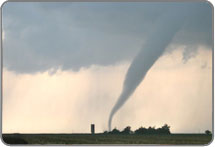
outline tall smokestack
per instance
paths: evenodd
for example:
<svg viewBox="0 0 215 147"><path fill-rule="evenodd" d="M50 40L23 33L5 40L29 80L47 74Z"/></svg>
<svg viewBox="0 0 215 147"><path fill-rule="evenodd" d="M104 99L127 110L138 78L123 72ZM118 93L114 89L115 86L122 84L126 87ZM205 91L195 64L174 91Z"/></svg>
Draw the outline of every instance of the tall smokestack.
<svg viewBox="0 0 215 147"><path fill-rule="evenodd" d="M91 124L91 134L95 134L95 125L93 124Z"/></svg>
<svg viewBox="0 0 215 147"><path fill-rule="evenodd" d="M179 3L179 7L176 9L167 11L164 15L157 20L156 25L153 29L153 31L146 41L146 42L143 47L137 55L133 60L127 72L126 76L124 80L123 89L116 103L112 109L110 114L108 123L109 131L111 131L111 127L112 119L114 115L123 105L132 94L144 78L147 73L149 70L160 56L161 56L165 49L169 44L174 36L178 31L181 27L185 21L186 13L188 9L184 6L181 7Z"/></svg>

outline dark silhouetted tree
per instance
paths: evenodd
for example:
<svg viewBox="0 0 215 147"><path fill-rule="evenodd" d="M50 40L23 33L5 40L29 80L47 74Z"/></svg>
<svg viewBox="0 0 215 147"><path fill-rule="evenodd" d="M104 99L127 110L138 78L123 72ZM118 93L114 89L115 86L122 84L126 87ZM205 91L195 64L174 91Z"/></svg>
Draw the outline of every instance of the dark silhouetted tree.
<svg viewBox="0 0 215 147"><path fill-rule="evenodd" d="M170 125L169 127L166 123L163 127L162 125L161 132L161 134L171 134L170 129Z"/></svg>
<svg viewBox="0 0 215 147"><path fill-rule="evenodd" d="M136 134L147 134L147 129L145 128L141 127L133 132Z"/></svg>
<svg viewBox="0 0 215 147"><path fill-rule="evenodd" d="M132 133L131 128L132 127L128 126L122 131L120 132L123 134L131 134Z"/></svg>
<svg viewBox="0 0 215 147"><path fill-rule="evenodd" d="M149 135L150 134L156 134L156 130L155 127L149 127L147 131Z"/></svg>
<svg viewBox="0 0 215 147"><path fill-rule="evenodd" d="M156 129L154 128L156 127L148 127L148 129L141 127L133 132L136 134L171 134L170 131L170 126L169 126L166 124L160 128Z"/></svg>
<svg viewBox="0 0 215 147"><path fill-rule="evenodd" d="M212 134L211 131L207 130L206 129L205 134L210 135Z"/></svg>
<svg viewBox="0 0 215 147"><path fill-rule="evenodd" d="M118 129L114 128L111 132L108 133L112 134L120 134L120 131Z"/></svg>

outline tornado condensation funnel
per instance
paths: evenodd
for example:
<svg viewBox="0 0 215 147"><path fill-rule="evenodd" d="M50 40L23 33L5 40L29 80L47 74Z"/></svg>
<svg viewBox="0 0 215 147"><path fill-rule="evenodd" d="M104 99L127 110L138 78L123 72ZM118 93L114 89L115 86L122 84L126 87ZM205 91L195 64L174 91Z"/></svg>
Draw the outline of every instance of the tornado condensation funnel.
<svg viewBox="0 0 215 147"><path fill-rule="evenodd" d="M110 113L109 117L108 126L110 132L111 130L111 125L114 114L119 110L132 94L144 78L147 73L156 61L162 54L173 38L174 36L180 29L183 25L186 19L186 14L189 9L183 5L179 5L177 8L168 10L167 12L157 19L156 23L153 28L150 35L148 36L146 41L142 48L133 60L126 74L123 85L123 89L120 95Z"/></svg>

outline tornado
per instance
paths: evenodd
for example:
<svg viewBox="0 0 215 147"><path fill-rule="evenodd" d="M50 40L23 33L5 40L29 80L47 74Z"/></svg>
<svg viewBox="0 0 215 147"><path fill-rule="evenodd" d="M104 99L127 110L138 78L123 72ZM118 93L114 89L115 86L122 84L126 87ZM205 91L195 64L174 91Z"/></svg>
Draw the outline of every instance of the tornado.
<svg viewBox="0 0 215 147"><path fill-rule="evenodd" d="M160 17L159 17L157 21L153 27L151 32L143 46L138 53L131 63L129 67L124 80L122 92L121 93L110 113L109 117L108 124L109 131L111 131L111 125L113 117L117 111L118 111L134 92L137 87L141 82L144 78L149 70L162 54L167 47L170 43L175 35L182 27L186 19L187 12L188 8L179 6L173 10L169 10Z"/></svg>

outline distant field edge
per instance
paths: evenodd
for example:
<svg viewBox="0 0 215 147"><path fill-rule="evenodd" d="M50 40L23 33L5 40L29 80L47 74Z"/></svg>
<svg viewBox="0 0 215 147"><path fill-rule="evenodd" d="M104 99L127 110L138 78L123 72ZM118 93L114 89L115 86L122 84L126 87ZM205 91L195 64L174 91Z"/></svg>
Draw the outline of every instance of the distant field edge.
<svg viewBox="0 0 215 147"><path fill-rule="evenodd" d="M97 144L104 145L127 144L125 145L134 144L132 145L137 144L139 145L143 144L170 145L205 145L209 144L212 140L212 134L209 135L205 134L145 134L141 135L133 134L82 134L64 134L66 133L58 134L48 134L44 133L36 134L21 134L17 133L9 134L4 133L3 135L2 133L2 140L7 144L11 145L20 144L18 145L25 144L32 144L39 145L37 144L46 145L60 144L81 145L90 145Z"/></svg>

